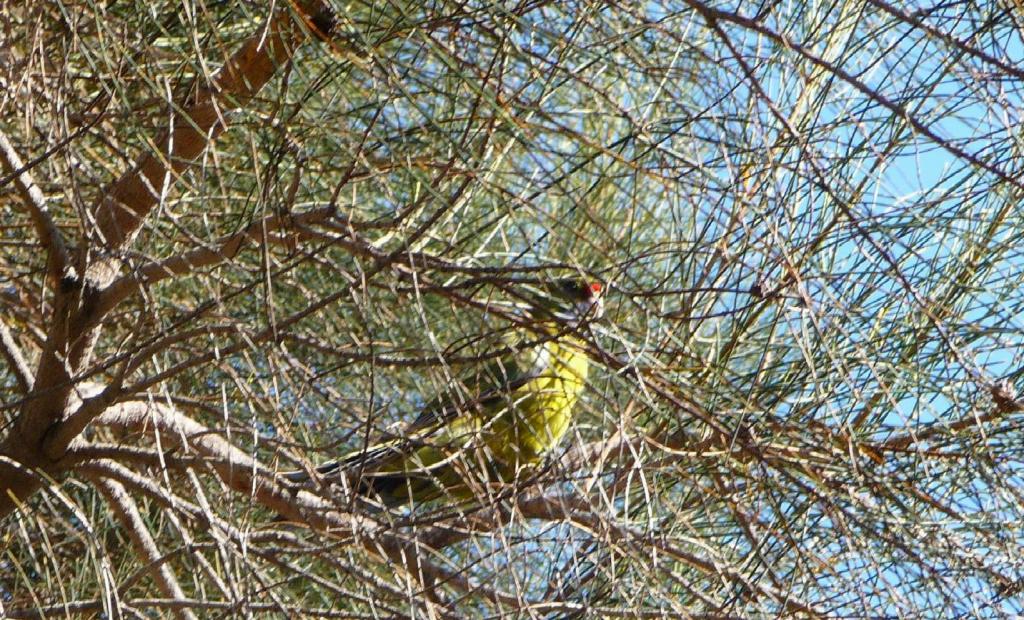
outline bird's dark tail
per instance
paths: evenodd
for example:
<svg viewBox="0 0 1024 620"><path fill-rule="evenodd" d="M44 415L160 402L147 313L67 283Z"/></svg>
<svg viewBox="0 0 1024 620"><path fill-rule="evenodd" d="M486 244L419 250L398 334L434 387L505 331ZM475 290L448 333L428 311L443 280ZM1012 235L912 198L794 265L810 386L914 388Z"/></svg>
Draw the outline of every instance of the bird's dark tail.
<svg viewBox="0 0 1024 620"><path fill-rule="evenodd" d="M389 459L404 454L397 445L386 444L354 452L338 460L326 462L318 466L313 470L322 478L328 478L334 476L350 475L359 470L370 471L374 470ZM284 479L290 482L298 484L309 482L310 478L308 470L297 470L278 474Z"/></svg>
<svg viewBox="0 0 1024 620"><path fill-rule="evenodd" d="M329 476L336 473L346 464L345 460L330 461L317 467L313 470L322 477ZM279 474L282 478L290 482L299 484L307 482L311 479L307 470L295 470L297 471L283 472Z"/></svg>

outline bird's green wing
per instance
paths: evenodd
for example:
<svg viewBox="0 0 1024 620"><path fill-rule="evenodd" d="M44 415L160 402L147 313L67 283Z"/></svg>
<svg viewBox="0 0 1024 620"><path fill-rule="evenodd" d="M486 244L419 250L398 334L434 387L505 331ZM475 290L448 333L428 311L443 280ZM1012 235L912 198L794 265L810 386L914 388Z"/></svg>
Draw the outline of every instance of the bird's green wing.
<svg viewBox="0 0 1024 620"><path fill-rule="evenodd" d="M422 410L418 417L404 429L403 435L408 436L431 432L462 415L478 415L483 411L489 411L493 405L507 399L510 394L537 376L544 369L530 358L536 355L533 351L514 351L519 342L503 345L513 350L510 354L500 357L481 369L476 370L473 374L462 378L453 392L441 395Z"/></svg>
<svg viewBox="0 0 1024 620"><path fill-rule="evenodd" d="M525 349L521 349L526 337L520 330L503 336L497 345L509 349L510 353L502 356L460 381L459 389L462 394L471 393L469 397L451 393L440 395L422 409L420 414L400 432L375 444L348 454L340 459L322 464L315 469L318 473L326 476L341 470L363 469L371 471L387 463L406 456L422 446L439 430L464 415L483 415L494 410L497 405L508 401L511 394L531 381L546 369L547 363L544 358L545 346L541 344ZM284 474L285 478L297 482L309 479L303 470Z"/></svg>

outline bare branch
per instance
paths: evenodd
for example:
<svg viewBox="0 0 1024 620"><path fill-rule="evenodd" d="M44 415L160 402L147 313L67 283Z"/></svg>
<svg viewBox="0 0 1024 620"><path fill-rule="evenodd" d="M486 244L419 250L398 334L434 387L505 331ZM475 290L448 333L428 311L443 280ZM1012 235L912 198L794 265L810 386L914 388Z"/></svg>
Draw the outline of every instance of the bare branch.
<svg viewBox="0 0 1024 620"><path fill-rule="evenodd" d="M980 415L972 414L949 423L937 422L918 430L913 430L890 438L873 447L881 451L892 450L902 451L913 445L919 445L934 439L948 435L954 437L959 433L972 429L984 433L985 425L1004 418L1011 414L1024 411L1024 401L1009 382L1001 382L990 387L990 394L995 405L990 412Z"/></svg>
<svg viewBox="0 0 1024 620"><path fill-rule="evenodd" d="M186 598L170 566L161 560L162 555L155 542L135 503L120 483L109 479L101 479L98 483L99 488L113 509L115 515L125 529L141 562L152 565L150 573L162 593L169 599L182 600ZM177 618L190 620L196 618L189 607L171 610Z"/></svg>
<svg viewBox="0 0 1024 620"><path fill-rule="evenodd" d="M164 445L181 445L187 452L193 450L206 457L212 457L215 470L223 482L236 491L252 497L268 508L293 520L303 521L301 502L293 494L274 482L273 475L244 452L234 447L216 433L187 417L169 405L153 402L131 401L112 406L96 419L97 424L117 428L123 431L152 428L152 432L159 434ZM328 516L315 514L332 510L326 504L313 502L311 495L307 494L307 500L305 508L321 529L326 529Z"/></svg>
<svg viewBox="0 0 1024 620"><path fill-rule="evenodd" d="M69 262L67 250L62 236L53 219L45 196L36 184L28 171L22 171L13 177L31 219L42 247L50 253L49 273L53 285L63 274ZM2 169L12 175L23 168L24 164L9 139L6 133L0 130L0 161L3 165Z"/></svg>
<svg viewBox="0 0 1024 620"><path fill-rule="evenodd" d="M196 270L230 260L240 252L247 242L261 243L267 234L281 230L287 230L296 225L310 225L331 217L335 212L334 207L322 207L303 213L271 216L250 224L240 231L213 242L210 247L199 248L180 255L137 267L132 274L126 275L113 282L103 293L98 304L98 314L103 315L136 290L156 283L167 278L191 273Z"/></svg>
<svg viewBox="0 0 1024 620"><path fill-rule="evenodd" d="M290 613L297 617L348 620L374 620L377 616L370 614L361 614L324 608L313 608L297 606L288 606L283 609L277 604L249 602L205 600L185 598L165 599L127 599L122 603L127 610L148 610L152 612L164 611L217 612L228 614L246 612ZM8 618L20 620L40 619L44 620L58 615L75 614L93 614L104 610L104 601L72 601L62 604L32 608L12 609L5 612Z"/></svg>
<svg viewBox="0 0 1024 620"><path fill-rule="evenodd" d="M0 350L7 361L12 373L23 393L27 394L31 389L33 381L31 371L21 352L20 348L13 335L5 323L0 319Z"/></svg>

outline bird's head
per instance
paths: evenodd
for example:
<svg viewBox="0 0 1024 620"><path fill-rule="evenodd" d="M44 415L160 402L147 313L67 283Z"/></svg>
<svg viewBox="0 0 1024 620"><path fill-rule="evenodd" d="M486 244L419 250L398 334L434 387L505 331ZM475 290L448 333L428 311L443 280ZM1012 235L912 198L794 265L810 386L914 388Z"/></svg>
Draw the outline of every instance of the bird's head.
<svg viewBox="0 0 1024 620"><path fill-rule="evenodd" d="M562 278L546 282L541 285L541 291L534 299L534 305L545 312L567 320L573 323L598 320L603 316L604 308L602 296L604 286L599 282L591 281L581 278Z"/></svg>

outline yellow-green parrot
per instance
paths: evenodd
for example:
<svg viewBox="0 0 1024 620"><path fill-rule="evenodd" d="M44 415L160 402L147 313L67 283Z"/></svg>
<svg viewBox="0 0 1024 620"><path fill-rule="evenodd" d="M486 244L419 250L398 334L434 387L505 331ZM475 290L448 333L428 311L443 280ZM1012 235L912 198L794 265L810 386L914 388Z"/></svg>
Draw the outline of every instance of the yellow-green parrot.
<svg viewBox="0 0 1024 620"><path fill-rule="evenodd" d="M315 468L324 482L336 482L371 501L388 506L426 502L442 498L462 501L485 497L495 484L511 483L521 471L539 463L547 452L556 446L567 431L575 405L587 381L589 361L584 345L575 334L582 323L600 319L603 313L602 284L569 277L546 284L542 295L530 296L531 306L525 318L536 322L521 332L519 345L510 347L515 352L495 362L483 376L490 386L473 397L457 403L440 401L426 408L419 417L393 438ZM310 480L306 470L282 474L289 481L300 484Z"/></svg>

